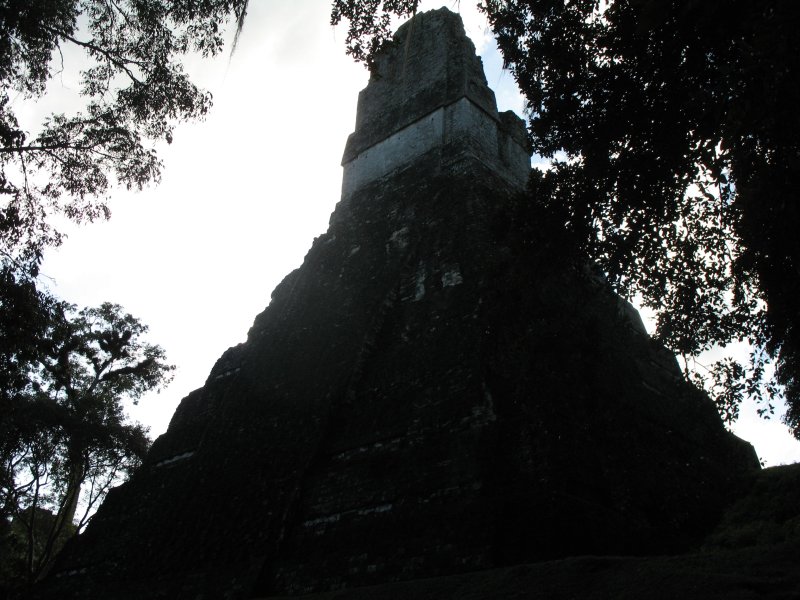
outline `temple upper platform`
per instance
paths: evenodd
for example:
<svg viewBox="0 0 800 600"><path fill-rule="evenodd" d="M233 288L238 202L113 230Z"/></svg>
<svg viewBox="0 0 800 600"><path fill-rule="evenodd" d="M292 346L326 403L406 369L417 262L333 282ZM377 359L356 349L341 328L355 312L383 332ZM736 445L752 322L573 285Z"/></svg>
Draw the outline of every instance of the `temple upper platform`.
<svg viewBox="0 0 800 600"><path fill-rule="evenodd" d="M530 153L524 122L510 110L499 114L493 91L488 87L481 60L465 32L461 17L445 8L421 14L398 29L392 41L376 58L368 86L359 94L355 131L349 136L343 156L343 199L365 185L410 167L418 160L435 161L442 170L467 169L470 160L479 160L514 186L525 187L530 170Z"/></svg>

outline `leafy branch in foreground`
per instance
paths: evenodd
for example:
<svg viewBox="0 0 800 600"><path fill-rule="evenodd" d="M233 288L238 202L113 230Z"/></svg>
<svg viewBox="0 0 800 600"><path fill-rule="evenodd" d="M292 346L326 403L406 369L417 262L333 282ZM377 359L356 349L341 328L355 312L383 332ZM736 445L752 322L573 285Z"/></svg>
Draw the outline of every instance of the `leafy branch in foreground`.
<svg viewBox="0 0 800 600"><path fill-rule="evenodd" d="M190 53L213 57L223 49L224 24L231 16L244 17L245 0L156 0L144 3L133 0L9 0L0 11L0 253L4 264L35 275L44 248L60 243L61 236L51 223L57 213L79 222L109 217L105 196L113 183L136 189L159 179L162 165L154 148L159 140L172 141L175 123L205 117L211 105L211 95L195 86L187 76L180 61ZM33 134L23 129L16 114L22 103L34 101L47 94L47 84L61 66L58 56L70 45L84 57L79 93L86 100L84 109L74 114L52 114L40 124Z"/></svg>

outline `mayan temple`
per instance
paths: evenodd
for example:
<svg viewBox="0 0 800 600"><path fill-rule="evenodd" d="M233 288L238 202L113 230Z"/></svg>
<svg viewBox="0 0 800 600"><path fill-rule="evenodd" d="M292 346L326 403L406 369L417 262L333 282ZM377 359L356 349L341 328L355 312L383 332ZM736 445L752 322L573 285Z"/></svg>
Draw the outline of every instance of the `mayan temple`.
<svg viewBox="0 0 800 600"><path fill-rule="evenodd" d="M459 16L444 9L418 15L398 30L394 41L378 58L368 85L359 95L357 122L344 150L342 196L326 231L315 240L301 267L285 277L241 344L224 352L203 386L183 399L169 426L130 481L112 491L85 533L65 548L38 594L43 598L191 600L265 598L312 594L314 598L478 598L541 597L499 593L502 585L479 584L488 573L533 577L540 565L563 565L584 577L599 565L628 565L615 557L675 555L693 551L712 530L743 477L760 469L753 448L725 430L711 401L685 382L674 357L647 334L636 311L588 268L558 269L515 228L531 166L524 122L511 112L501 113Z"/></svg>

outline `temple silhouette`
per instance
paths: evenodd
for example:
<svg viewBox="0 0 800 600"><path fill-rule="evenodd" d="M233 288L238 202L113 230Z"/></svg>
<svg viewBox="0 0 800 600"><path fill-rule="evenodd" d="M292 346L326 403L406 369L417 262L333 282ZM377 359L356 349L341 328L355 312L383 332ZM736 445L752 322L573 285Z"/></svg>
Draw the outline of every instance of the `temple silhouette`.
<svg viewBox="0 0 800 600"><path fill-rule="evenodd" d="M760 466L752 447L725 430L711 401L685 381L673 355L647 334L638 313L590 267L569 266L526 233L538 224L525 221L530 152L523 121L511 112L499 113L479 60L458 16L443 9L414 16L376 59L369 84L359 95L356 126L344 150L342 195L327 232L316 238L301 267L285 277L241 344L224 352L202 388L188 394L132 479L110 493L86 532L67 546L38 592L42 598L167 599L260 598L315 594L315 598L381 598L630 597L593 595L575 581L603 582L643 573L654 582L666 572L702 572L695 555L724 518L725 508L751 488ZM726 559L733 578L748 559ZM652 597L684 580L656 585Z"/></svg>

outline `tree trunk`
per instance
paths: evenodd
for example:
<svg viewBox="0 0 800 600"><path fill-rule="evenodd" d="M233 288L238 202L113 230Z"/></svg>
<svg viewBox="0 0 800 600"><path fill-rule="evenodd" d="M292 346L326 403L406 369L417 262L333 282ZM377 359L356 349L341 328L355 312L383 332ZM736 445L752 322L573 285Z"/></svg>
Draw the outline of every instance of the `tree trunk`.
<svg viewBox="0 0 800 600"><path fill-rule="evenodd" d="M38 559L36 567L32 574L34 580L38 580L46 575L54 557L63 545L67 538L72 536L75 532L74 521L81 489L86 473L84 462L80 458L80 453L71 452L69 463L69 470L66 491L59 510L54 516L45 547Z"/></svg>
<svg viewBox="0 0 800 600"><path fill-rule="evenodd" d="M86 473L84 462L79 458L70 460L68 483L61 513L62 515L59 523L59 527L62 531L65 526L72 524L74 520L80 495L81 487L85 477Z"/></svg>

